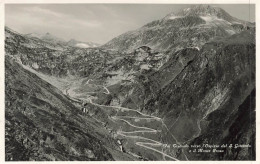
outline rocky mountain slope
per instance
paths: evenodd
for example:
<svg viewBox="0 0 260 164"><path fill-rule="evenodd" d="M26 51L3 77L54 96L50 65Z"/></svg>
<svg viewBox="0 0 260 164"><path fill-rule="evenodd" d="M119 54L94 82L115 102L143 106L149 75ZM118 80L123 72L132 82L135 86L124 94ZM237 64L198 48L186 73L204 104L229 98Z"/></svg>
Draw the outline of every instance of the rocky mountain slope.
<svg viewBox="0 0 260 164"><path fill-rule="evenodd" d="M76 106L56 88L41 79L36 75L26 70L11 57L6 55L5 66L5 75L6 81L5 96L6 110L5 108L6 128L5 137L6 161L48 160L61 161L75 160L79 161L100 160L134 160L134 158L121 153L120 149L116 142L104 128L101 123L95 120L89 116L82 113L78 106Z"/></svg>
<svg viewBox="0 0 260 164"><path fill-rule="evenodd" d="M48 42L35 38L28 37L20 34L6 27L5 32L5 49L6 53L12 55L19 61L25 65L27 65L38 71L48 75L53 75L59 77L70 76L68 75L77 76L87 76L97 71L105 66L107 61L113 58L120 53L96 48L89 48L87 49L83 48L71 47L66 45L55 43Z"/></svg>
<svg viewBox="0 0 260 164"><path fill-rule="evenodd" d="M255 30L247 30L226 38L218 39L213 40L207 43L199 50L195 48L186 48L171 54L167 62L160 67L159 70L145 72L132 78L134 82L126 82L108 87L112 92L113 97L109 104L122 104L122 106L134 109L140 109L140 111L160 117L169 128L169 138L172 133L180 143L187 144L214 144L219 145L223 144L232 145L238 144L251 146L244 148L219 148L220 153L190 153L186 150L188 159L223 160L255 160L255 142L255 107L254 103L255 77ZM99 103L108 103L105 101L99 101ZM175 142L174 140L168 141L168 143ZM242 121L242 125L238 124Z"/></svg>
<svg viewBox="0 0 260 164"><path fill-rule="evenodd" d="M102 46L105 48L114 49L122 51L131 51L140 46L145 45L155 49L162 50L160 51L169 50L176 51L186 47L201 47L205 43L210 40L216 37L224 37L232 35L240 31L245 28L249 28L253 26L253 24L245 21L240 20L231 16L226 12L222 9L214 7L207 5L195 5L194 7L185 9L176 13L171 13L162 19L151 22L138 29L123 34L113 39L104 45Z"/></svg>

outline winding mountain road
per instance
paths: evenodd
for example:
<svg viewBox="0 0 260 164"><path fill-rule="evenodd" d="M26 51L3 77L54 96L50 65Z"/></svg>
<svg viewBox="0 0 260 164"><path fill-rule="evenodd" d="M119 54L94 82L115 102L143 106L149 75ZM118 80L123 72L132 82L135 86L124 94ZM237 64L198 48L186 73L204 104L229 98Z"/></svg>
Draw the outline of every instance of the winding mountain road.
<svg viewBox="0 0 260 164"><path fill-rule="evenodd" d="M96 106L109 108L116 109L123 111L132 111L137 113L141 115L143 117L123 116L112 116L111 119L115 121L117 120L122 121L126 123L130 126L137 129L137 130L132 131L128 132L119 130L118 129L117 134L122 136L128 138L143 140L145 141L141 141L135 142L135 144L146 149L148 149L158 153L162 155L164 159L167 157L173 160L178 161L180 161L178 159L167 154L162 151L156 149L153 147L162 147L164 144L158 141L148 138L137 135L137 134L142 133L150 133L160 135L161 131L162 130L158 130L146 127L138 126L134 125L125 119L129 118L133 119L152 120L160 121L163 127L164 125L169 133L169 130L161 118L143 113L137 110L118 106L109 106L97 104L93 102L91 98L83 99L82 99L71 97L75 94L69 94L69 92L67 92L71 89L67 89L65 93L73 100L78 102L81 103L85 101L86 101L91 104ZM103 86L102 87L106 90L105 94L110 94L110 92L107 87ZM90 81L94 81L90 78L86 83L85 85L90 83L88 82ZM176 141L176 143L179 143L175 137L170 133Z"/></svg>
<svg viewBox="0 0 260 164"><path fill-rule="evenodd" d="M162 155L164 159L167 157L173 160L178 161L180 161L178 159L171 156L165 153L154 148L152 147L160 147L164 145L164 144L155 140L140 136L136 135L130 135L128 134L150 133L154 134L161 133L161 131L154 129L146 127L138 126L134 125L128 121L123 118L132 118L136 119L149 120L153 119L157 121L160 121L163 125L167 127L163 122L161 118L158 117L145 114L137 110L133 109L126 108L118 106L107 106L94 103L93 103L91 98L84 99L80 99L73 96L77 96L73 90L78 87L79 86L75 84L76 82L74 82L68 86L72 87L68 87L64 90L63 94L64 92L71 100L75 102L80 103L84 102L84 100L86 100L93 105L101 107L105 107L122 110L123 111L133 111L139 114L144 117L119 116L115 116L111 117L113 119L122 121L128 124L128 125L138 129L138 130L133 131L129 132L121 131L117 131L117 134L123 136L127 138L139 139L140 140L144 140L147 142L140 142L142 141L135 142L135 144L146 149L148 149L158 153ZM106 86L102 86L102 87L107 91L102 93L106 94L110 94L110 92ZM88 80L85 85L88 85L90 81L94 81L92 79L88 79ZM20 64L27 69L29 69L21 63ZM74 88L74 85L78 86ZM37 74L39 77L41 76ZM98 85L96 86L100 86L102 85ZM87 92L85 93L89 93L91 92ZM94 93L96 92L92 92L90 93ZM30 71L32 71L31 68Z"/></svg>

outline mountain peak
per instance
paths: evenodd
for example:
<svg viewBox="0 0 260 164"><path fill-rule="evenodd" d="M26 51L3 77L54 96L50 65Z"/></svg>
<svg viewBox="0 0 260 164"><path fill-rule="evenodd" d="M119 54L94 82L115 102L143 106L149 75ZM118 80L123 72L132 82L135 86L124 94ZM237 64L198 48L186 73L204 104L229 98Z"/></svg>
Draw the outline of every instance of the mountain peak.
<svg viewBox="0 0 260 164"><path fill-rule="evenodd" d="M238 20L237 19L228 14L226 11L218 7L213 6L209 5L204 5L200 4L202 5L195 5L189 8L186 8L176 13L171 13L164 18L167 19L172 19L177 17L194 16L201 16L205 17L205 16L209 17L213 17L225 20L229 22L233 22Z"/></svg>
<svg viewBox="0 0 260 164"><path fill-rule="evenodd" d="M50 41L56 43L60 42L64 42L66 41L62 38L56 37L58 36L53 35L48 32L39 39L41 39L46 41Z"/></svg>
<svg viewBox="0 0 260 164"><path fill-rule="evenodd" d="M197 6L192 6L194 7L184 9L177 13L177 15L182 16L186 16L190 15L195 16L214 16L222 18L229 17L231 17L226 11L218 7L214 7L209 5L195 5Z"/></svg>

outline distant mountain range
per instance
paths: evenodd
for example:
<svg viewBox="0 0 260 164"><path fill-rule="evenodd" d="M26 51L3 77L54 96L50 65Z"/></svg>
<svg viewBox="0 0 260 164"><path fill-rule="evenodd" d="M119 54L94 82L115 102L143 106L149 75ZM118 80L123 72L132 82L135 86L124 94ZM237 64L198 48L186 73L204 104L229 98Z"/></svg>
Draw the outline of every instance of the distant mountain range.
<svg viewBox="0 0 260 164"><path fill-rule="evenodd" d="M25 34L25 36L33 38L37 38L47 42L51 42L51 43L67 45L69 46L83 48L88 48L97 47L101 45L96 43L90 42L86 42L78 41L74 39L68 40L70 41L65 41L64 39L57 37L47 32L46 34L33 33Z"/></svg>

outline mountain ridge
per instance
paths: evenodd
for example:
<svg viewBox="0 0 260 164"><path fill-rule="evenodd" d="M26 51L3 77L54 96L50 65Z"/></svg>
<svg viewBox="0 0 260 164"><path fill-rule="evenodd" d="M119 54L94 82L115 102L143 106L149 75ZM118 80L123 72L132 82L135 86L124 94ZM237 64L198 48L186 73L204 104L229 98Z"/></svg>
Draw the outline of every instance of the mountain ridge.
<svg viewBox="0 0 260 164"><path fill-rule="evenodd" d="M223 9L219 7L215 7L210 5L195 5L195 6L188 8L186 8L180 11L175 14L174 12L167 15L164 19L166 19L171 16L212 16L216 17L220 19L223 19L231 23L233 22L237 22L237 21L245 23L248 21L243 21L236 18L232 16L224 10Z"/></svg>
<svg viewBox="0 0 260 164"><path fill-rule="evenodd" d="M73 39L71 39L67 41L64 39L56 36L48 32L44 33L46 34L34 33L24 34L26 37L37 38L47 42L49 42L57 44L62 44L66 46L66 45L69 46L83 48L91 48L100 46L100 44L92 42L88 42L80 41Z"/></svg>
<svg viewBox="0 0 260 164"><path fill-rule="evenodd" d="M217 36L223 37L232 35L241 31L246 28L254 28L254 25L252 23L240 20L231 16L225 11L219 8L215 8L208 5L196 5L191 8L184 9L175 14L172 13L161 19L153 21L135 30L124 33L114 38L100 47L130 52L139 47L137 45L144 45L149 46L154 49L163 50L174 49L179 50L185 47L200 47L206 42L212 39ZM201 37L200 41L196 41L196 38ZM175 39L179 37L179 40ZM195 40L191 40L194 38Z"/></svg>

